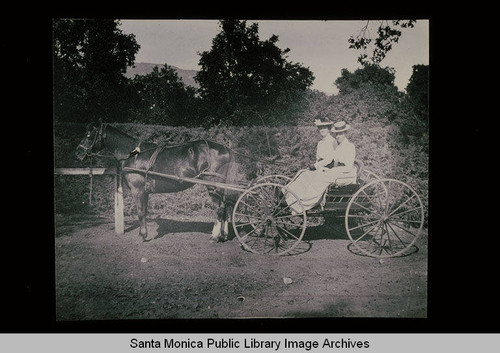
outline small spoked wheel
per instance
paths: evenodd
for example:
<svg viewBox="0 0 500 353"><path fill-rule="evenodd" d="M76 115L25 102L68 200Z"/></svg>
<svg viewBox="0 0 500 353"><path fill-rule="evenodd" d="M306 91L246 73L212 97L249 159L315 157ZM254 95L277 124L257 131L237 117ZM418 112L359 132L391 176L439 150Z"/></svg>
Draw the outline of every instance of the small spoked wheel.
<svg viewBox="0 0 500 353"><path fill-rule="evenodd" d="M286 185L293 179L289 177L284 175L276 174L278 175L269 175L261 177L256 180L254 184L267 183L273 183L281 185Z"/></svg>
<svg viewBox="0 0 500 353"><path fill-rule="evenodd" d="M254 253L283 255L288 253L299 244L305 232L307 225L306 212L299 198L284 186L276 183L260 183L249 188L241 195L235 204L233 212L233 228L236 236L244 249Z"/></svg>
<svg viewBox="0 0 500 353"><path fill-rule="evenodd" d="M424 207L418 194L406 183L393 179L379 179L371 182L360 188L351 198L348 204L345 215L345 225L347 233L357 251L365 255L373 257L390 257L403 256L411 252L420 234L424 221Z"/></svg>

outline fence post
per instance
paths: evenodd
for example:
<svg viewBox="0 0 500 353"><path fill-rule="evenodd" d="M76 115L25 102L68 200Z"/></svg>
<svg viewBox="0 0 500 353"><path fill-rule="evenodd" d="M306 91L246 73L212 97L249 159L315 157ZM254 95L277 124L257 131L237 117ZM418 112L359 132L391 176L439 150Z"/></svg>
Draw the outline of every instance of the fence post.
<svg viewBox="0 0 500 353"><path fill-rule="evenodd" d="M124 234L124 206L123 195L122 180L121 171L118 167L115 176L115 203L114 207L115 211L115 232L118 234Z"/></svg>

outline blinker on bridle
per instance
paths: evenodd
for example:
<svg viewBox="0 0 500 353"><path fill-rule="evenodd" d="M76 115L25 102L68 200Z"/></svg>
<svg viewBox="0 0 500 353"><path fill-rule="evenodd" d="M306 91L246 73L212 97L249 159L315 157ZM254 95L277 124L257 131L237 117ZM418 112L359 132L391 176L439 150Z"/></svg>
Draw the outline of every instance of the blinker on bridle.
<svg viewBox="0 0 500 353"><path fill-rule="evenodd" d="M106 137L105 129L107 125L108 124L101 123L100 127L98 131L94 136L94 138L91 144L87 147L80 143L79 146L85 150L85 156L91 157L94 156L99 156L99 154L97 153L92 153L92 150L97 143L105 139ZM87 135L87 141L90 137L92 132L88 132ZM95 127L93 127L93 131L94 130L98 129Z"/></svg>

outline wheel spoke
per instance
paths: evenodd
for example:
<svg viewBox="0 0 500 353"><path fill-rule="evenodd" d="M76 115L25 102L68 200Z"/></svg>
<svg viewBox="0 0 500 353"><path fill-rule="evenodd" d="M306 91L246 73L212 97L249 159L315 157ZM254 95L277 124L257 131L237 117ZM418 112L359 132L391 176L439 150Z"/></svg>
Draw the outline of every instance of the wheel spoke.
<svg viewBox="0 0 500 353"><path fill-rule="evenodd" d="M407 223L422 224L422 221L420 220L413 220L409 219L395 218L391 217L390 220L393 221L405 223Z"/></svg>
<svg viewBox="0 0 500 353"><path fill-rule="evenodd" d="M236 227L242 227L240 228L250 225L254 226L254 228L258 227L259 225L264 224L264 221L260 222L251 222L241 223L237 223Z"/></svg>
<svg viewBox="0 0 500 353"><path fill-rule="evenodd" d="M415 234L411 232L407 229L401 226L396 223L391 222L389 222L393 225L397 227L406 232L414 237L417 237L419 233Z"/></svg>
<svg viewBox="0 0 500 353"><path fill-rule="evenodd" d="M406 204L416 196L414 195L413 195L406 200L406 201L399 205L396 209L392 210L393 211L389 213L389 216L393 215L394 213Z"/></svg>
<svg viewBox="0 0 500 353"><path fill-rule="evenodd" d="M411 247L416 240L423 225L423 207L419 196L412 188L403 182L393 179L380 179L364 184L352 197L346 209L345 227L349 237L358 250L367 255L376 257L397 256Z"/></svg>
<svg viewBox="0 0 500 353"><path fill-rule="evenodd" d="M396 237L397 237L399 241L403 246L405 248L409 245L407 244L402 240L394 229L390 224L387 224L388 228L392 228L391 229Z"/></svg>
<svg viewBox="0 0 500 353"><path fill-rule="evenodd" d="M257 231L258 229L259 228L254 228L253 230L240 237L240 239L241 241L248 237L251 234Z"/></svg>
<svg viewBox="0 0 500 353"><path fill-rule="evenodd" d="M299 199L296 199L295 201L290 204L287 203L287 206L278 209L278 212L273 213L273 216L276 216L283 213L286 210L291 209L291 206L297 203L298 201L299 203Z"/></svg>
<svg viewBox="0 0 500 353"><path fill-rule="evenodd" d="M291 207L298 204L302 208L302 203L293 192L286 190L287 194L280 191L285 192L284 186L274 183L266 183L268 182L252 186L241 195L235 205L233 212L234 219L233 226L236 235L246 250L256 253L264 253L275 252L280 255L288 252L296 246L300 241L305 231L306 224L306 215L304 211L300 214L296 215L292 214ZM287 198L291 202L283 207L279 207Z"/></svg>
<svg viewBox="0 0 500 353"><path fill-rule="evenodd" d="M285 222L281 220L280 219L279 224L284 225L285 225L296 228L300 227L300 225L295 223ZM278 222L277 223L278 225Z"/></svg>
<svg viewBox="0 0 500 353"><path fill-rule="evenodd" d="M412 208L401 212L396 214L394 214L394 212L389 215L390 218L393 219L398 219L393 217L394 216L398 216L409 213L414 211L421 210L421 208L417 206L417 207Z"/></svg>
<svg viewBox="0 0 500 353"><path fill-rule="evenodd" d="M385 234L387 234L387 240L389 248L392 248L392 244L389 230L388 229L387 222L386 224L384 221L383 226L385 230Z"/></svg>
<svg viewBox="0 0 500 353"><path fill-rule="evenodd" d="M260 210L256 209L254 205L251 205L246 202L247 201L240 200L240 202L246 206L251 209L258 214L261 212Z"/></svg>
<svg viewBox="0 0 500 353"><path fill-rule="evenodd" d="M277 229L279 229L286 233L291 237L292 237L297 240L299 240L299 238L292 233L287 230L284 228L280 227L277 225L276 224Z"/></svg>
<svg viewBox="0 0 500 353"><path fill-rule="evenodd" d="M376 225L375 225L369 229L369 230L364 233L358 238L356 240L352 239L353 243L357 244L356 243L358 242L373 230L377 228L380 225L378 224Z"/></svg>
<svg viewBox="0 0 500 353"><path fill-rule="evenodd" d="M378 212L374 209L370 209L357 202L354 202L352 203L367 211L371 213L376 212ZM370 204L373 205L373 203Z"/></svg>
<svg viewBox="0 0 500 353"><path fill-rule="evenodd" d="M362 228L370 225L376 223L380 222L380 219L378 219L367 223L365 223L361 225L356 226L352 228L349 228L350 231L360 228Z"/></svg>
<svg viewBox="0 0 500 353"><path fill-rule="evenodd" d="M380 210L384 208L382 204L382 202L380 198L380 195L384 193L380 192L375 193L377 194L370 195L363 189L362 191L363 193L370 202L370 204L374 206L376 208L375 202L373 200L372 196L375 197L377 202L379 206L378 210ZM359 206L363 207L363 206L357 203Z"/></svg>
<svg viewBox="0 0 500 353"><path fill-rule="evenodd" d="M237 212L235 212L235 216L236 215L243 217L250 218L254 218L258 220L265 220L260 216L256 216L248 214L244 214Z"/></svg>

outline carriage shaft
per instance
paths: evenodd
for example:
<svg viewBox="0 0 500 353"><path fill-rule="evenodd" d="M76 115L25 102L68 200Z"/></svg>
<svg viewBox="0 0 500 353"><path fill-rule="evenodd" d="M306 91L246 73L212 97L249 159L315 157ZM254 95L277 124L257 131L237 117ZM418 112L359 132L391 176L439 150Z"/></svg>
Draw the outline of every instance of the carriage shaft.
<svg viewBox="0 0 500 353"><path fill-rule="evenodd" d="M166 174L152 171L148 171L141 169L128 167L124 167L123 170L125 172L135 172L147 175L151 175L174 180L181 182L187 182L195 184L199 184L208 186L212 186L218 188L222 188L235 191L243 192L247 189L243 187L230 184L224 183L194 178L186 177L181 177L174 175Z"/></svg>

